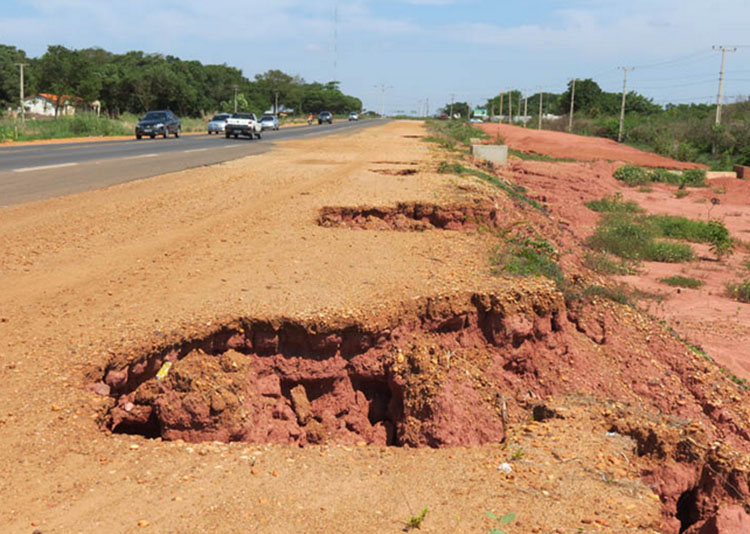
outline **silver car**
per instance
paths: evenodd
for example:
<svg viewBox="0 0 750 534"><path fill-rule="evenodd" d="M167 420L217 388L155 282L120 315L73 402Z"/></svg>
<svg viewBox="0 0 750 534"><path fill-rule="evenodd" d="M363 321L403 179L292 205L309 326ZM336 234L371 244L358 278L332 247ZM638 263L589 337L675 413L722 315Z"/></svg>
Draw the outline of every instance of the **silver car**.
<svg viewBox="0 0 750 534"><path fill-rule="evenodd" d="M278 118L274 115L263 115L260 121L261 126L263 130L275 130L273 131L279 130L279 123Z"/></svg>
<svg viewBox="0 0 750 534"><path fill-rule="evenodd" d="M214 116L208 123L208 134L216 133L217 134L225 132L226 121L232 115L228 113L219 113Z"/></svg>

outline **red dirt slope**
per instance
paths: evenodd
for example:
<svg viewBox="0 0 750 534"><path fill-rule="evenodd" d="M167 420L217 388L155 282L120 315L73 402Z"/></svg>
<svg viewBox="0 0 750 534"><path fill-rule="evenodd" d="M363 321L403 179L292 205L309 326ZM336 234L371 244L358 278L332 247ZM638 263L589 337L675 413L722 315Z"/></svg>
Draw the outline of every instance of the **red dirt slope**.
<svg viewBox="0 0 750 534"><path fill-rule="evenodd" d="M491 136L500 135L511 148L522 151L548 155L559 158L568 158L585 161L602 160L621 161L642 166L678 169L684 169L705 168L698 164L678 161L665 157L639 150L629 146L620 144L608 139L583 136L561 132L544 130L536 130L504 124L483 124L478 127Z"/></svg>

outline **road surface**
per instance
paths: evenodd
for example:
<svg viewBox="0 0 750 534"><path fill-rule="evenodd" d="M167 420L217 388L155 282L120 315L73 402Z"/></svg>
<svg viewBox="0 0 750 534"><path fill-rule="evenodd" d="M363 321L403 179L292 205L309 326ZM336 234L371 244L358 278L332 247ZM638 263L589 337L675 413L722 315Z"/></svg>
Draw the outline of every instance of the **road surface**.
<svg viewBox="0 0 750 534"><path fill-rule="evenodd" d="M237 139L205 134L152 139L77 142L62 144L42 144L0 147L0 207L80 192L193 167L212 164L269 151L272 141L336 133L364 128L378 122L364 121L360 123L340 122L332 125L291 127L275 131L264 131L262 140Z"/></svg>

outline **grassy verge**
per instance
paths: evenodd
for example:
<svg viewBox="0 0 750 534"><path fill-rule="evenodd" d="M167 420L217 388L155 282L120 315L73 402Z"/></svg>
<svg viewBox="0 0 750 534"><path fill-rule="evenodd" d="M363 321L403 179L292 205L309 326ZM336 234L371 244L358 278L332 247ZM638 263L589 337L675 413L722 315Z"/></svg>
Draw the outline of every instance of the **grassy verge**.
<svg viewBox="0 0 750 534"><path fill-rule="evenodd" d="M674 276L660 279L660 283L661 282L672 287L678 287L683 288L696 289L703 286L704 282L694 278L677 275Z"/></svg>
<svg viewBox="0 0 750 534"><path fill-rule="evenodd" d="M469 147L471 138L485 139L489 137L487 134L468 123L458 120L438 121L440 120L429 120L425 122L427 130L433 135L425 139L434 142L444 142L448 140L452 141L451 147L454 147L456 142Z"/></svg>
<svg viewBox="0 0 750 534"><path fill-rule="evenodd" d="M71 117L61 117L55 120L30 120L23 124L6 121L0 122L0 141L9 140L21 141L43 139L53 139L75 137L102 136L112 136L129 135L133 133L133 129L119 121L106 118L99 118L92 114L81 114Z"/></svg>
<svg viewBox="0 0 750 534"><path fill-rule="evenodd" d="M466 167L458 163L449 163L444 161L439 164L438 168L438 172L446 174L454 174L458 175L467 174L477 177L506 192L512 198L518 201L529 205L542 212L546 212L545 208L540 204L526 195L526 189L522 186L509 183L498 177L482 171Z"/></svg>
<svg viewBox="0 0 750 534"><path fill-rule="evenodd" d="M538 161L557 162L573 162L577 160L569 158L561 158L549 156L544 154L532 153L523 152L518 150L509 148L508 151L509 154L522 160Z"/></svg>

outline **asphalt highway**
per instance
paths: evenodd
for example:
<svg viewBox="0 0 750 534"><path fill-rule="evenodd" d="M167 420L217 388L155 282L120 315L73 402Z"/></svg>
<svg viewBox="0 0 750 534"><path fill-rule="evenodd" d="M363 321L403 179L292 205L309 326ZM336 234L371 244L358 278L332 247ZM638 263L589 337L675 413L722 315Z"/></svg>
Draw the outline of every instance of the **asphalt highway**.
<svg viewBox="0 0 750 534"><path fill-rule="evenodd" d="M193 167L211 164L265 152L271 149L273 141L331 134L362 129L379 122L363 121L283 128L278 131L265 131L261 140L226 138L222 135L184 135L178 139L171 136L167 138L80 142L0 147L0 207L80 192Z"/></svg>

